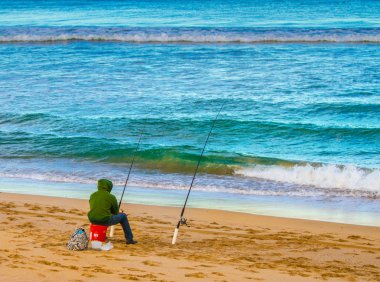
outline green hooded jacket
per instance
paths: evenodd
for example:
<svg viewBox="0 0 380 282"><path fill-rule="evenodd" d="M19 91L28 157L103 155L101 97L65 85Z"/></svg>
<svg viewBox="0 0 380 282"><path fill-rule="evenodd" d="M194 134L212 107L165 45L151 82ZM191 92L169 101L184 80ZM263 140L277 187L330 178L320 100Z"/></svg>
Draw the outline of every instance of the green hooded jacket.
<svg viewBox="0 0 380 282"><path fill-rule="evenodd" d="M90 202L90 210L88 213L88 217L90 222L95 224L99 224L106 223L110 218L112 214L117 215L119 212L119 208L117 200L115 196L110 193L113 186L112 182L106 179L99 179L98 182L98 191L93 193L90 197L89 204Z"/></svg>

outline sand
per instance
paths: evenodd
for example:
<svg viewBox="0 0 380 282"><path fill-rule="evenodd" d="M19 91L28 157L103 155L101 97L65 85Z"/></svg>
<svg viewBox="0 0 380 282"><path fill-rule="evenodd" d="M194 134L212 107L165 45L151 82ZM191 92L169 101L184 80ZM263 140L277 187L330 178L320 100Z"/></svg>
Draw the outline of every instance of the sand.
<svg viewBox="0 0 380 282"><path fill-rule="evenodd" d="M171 238L180 212L179 208L125 204L123 207L127 213L138 244L134 245L125 245L121 227L117 227L113 241L114 249L107 251L88 250L79 252L66 250L65 244L76 227L83 226L88 230L89 224L86 215L88 204L87 200L0 193L0 281L7 281L262 281L380 281L380 227L360 226L294 219L280 218L214 210L198 209L188 209L186 213L190 227L182 226L176 246L171 245Z"/></svg>

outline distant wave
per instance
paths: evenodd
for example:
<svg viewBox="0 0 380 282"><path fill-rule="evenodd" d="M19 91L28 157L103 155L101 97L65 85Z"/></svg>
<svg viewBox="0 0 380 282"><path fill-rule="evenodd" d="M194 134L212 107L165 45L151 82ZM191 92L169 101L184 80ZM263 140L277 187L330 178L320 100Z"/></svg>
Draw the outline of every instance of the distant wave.
<svg viewBox="0 0 380 282"><path fill-rule="evenodd" d="M96 130L100 128L105 132L111 132L121 127L127 127L132 131L139 132L140 128L145 127L148 132L154 132L154 127L160 127L170 131L174 128L186 128L193 127L202 128L209 125L210 121L206 119L188 118L184 118L180 119L167 117L163 118L133 118L120 117L110 118L106 117L96 118L80 118L72 119L44 113L26 113L22 114L6 113L0 113L0 125L22 125L26 126L35 124L35 123L47 125L53 124L58 128L63 127L72 121L72 126L76 126L86 124L86 129ZM346 125L336 125L295 122L286 121L238 120L231 118L220 118L218 124L218 129L228 132L235 128L239 129L246 132L259 132L262 134L279 135L284 136L287 134L294 136L315 136L338 135L341 137L356 137L361 136L372 137L380 135L380 127L376 124L369 124L364 127L357 127ZM380 113L380 104L357 104L347 105L325 104L312 104L306 108L307 113L320 113L324 111L337 112L342 114L349 113L371 114ZM80 136L72 136L68 137L62 137L62 145L70 145L75 143ZM42 136L47 141L59 142L60 135L55 135L51 132L50 136ZM37 134L30 138L37 138L30 141L34 144L39 141L41 136ZM102 151L104 147L101 143L99 148L95 148L96 152ZM23 132L19 129L18 134L23 135ZM2 135L0 141L7 137ZM88 142L98 141L94 139Z"/></svg>
<svg viewBox="0 0 380 282"><path fill-rule="evenodd" d="M298 165L290 167L276 166L264 166L260 165L248 168L242 168L235 173L247 177L253 177L259 179L263 179L300 185L311 186L319 188L328 188L350 190L364 191L373 192L377 194L380 193L380 169L365 169L350 165L346 166L331 165L327 164L321 165L313 165L308 164L304 165Z"/></svg>
<svg viewBox="0 0 380 282"><path fill-rule="evenodd" d="M3 124L21 124L36 121L40 121L45 119L48 120L52 118L51 116L43 113L36 113L18 114L0 113L0 125Z"/></svg>
<svg viewBox="0 0 380 282"><path fill-rule="evenodd" d="M320 43L380 43L380 28L356 28L334 29L321 29L281 28L277 29L249 28L149 28L89 27L4 27L0 29L0 43L13 42L48 42L71 41L108 41L138 43L240 43L244 44L261 43Z"/></svg>

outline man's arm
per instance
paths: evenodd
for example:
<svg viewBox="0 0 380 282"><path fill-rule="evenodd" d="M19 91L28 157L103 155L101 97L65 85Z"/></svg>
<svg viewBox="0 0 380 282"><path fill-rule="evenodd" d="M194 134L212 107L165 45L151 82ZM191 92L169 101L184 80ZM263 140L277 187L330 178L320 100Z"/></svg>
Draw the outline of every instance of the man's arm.
<svg viewBox="0 0 380 282"><path fill-rule="evenodd" d="M115 215L117 215L119 212L119 206L116 198L113 194L112 196L111 212L111 213Z"/></svg>

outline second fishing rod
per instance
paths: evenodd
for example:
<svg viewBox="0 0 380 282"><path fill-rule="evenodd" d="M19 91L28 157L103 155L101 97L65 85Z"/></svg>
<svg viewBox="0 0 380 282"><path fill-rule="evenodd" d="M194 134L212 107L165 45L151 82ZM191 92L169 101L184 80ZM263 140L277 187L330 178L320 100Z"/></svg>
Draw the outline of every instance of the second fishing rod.
<svg viewBox="0 0 380 282"><path fill-rule="evenodd" d="M138 143L135 149L133 154L132 161L131 161L128 173L124 186L122 194L118 205L120 210L120 208L122 203L122 201L129 179L130 175L132 170L136 155L139 149L140 144L142 139L143 133L141 133L139 138ZM115 226L116 225L112 225L110 231L110 235L108 235L112 238L114 236Z"/></svg>
<svg viewBox="0 0 380 282"><path fill-rule="evenodd" d="M187 225L187 221L183 216L186 208L187 202L197 174L203 155L207 144L211 134L216 122L217 121L221 111L222 111L224 105L222 105L219 110L216 117L213 122L205 142L201 153L199 157L195 171L186 197L180 216L179 220L173 234L172 242L173 246L176 242L180 226L183 225Z"/></svg>

